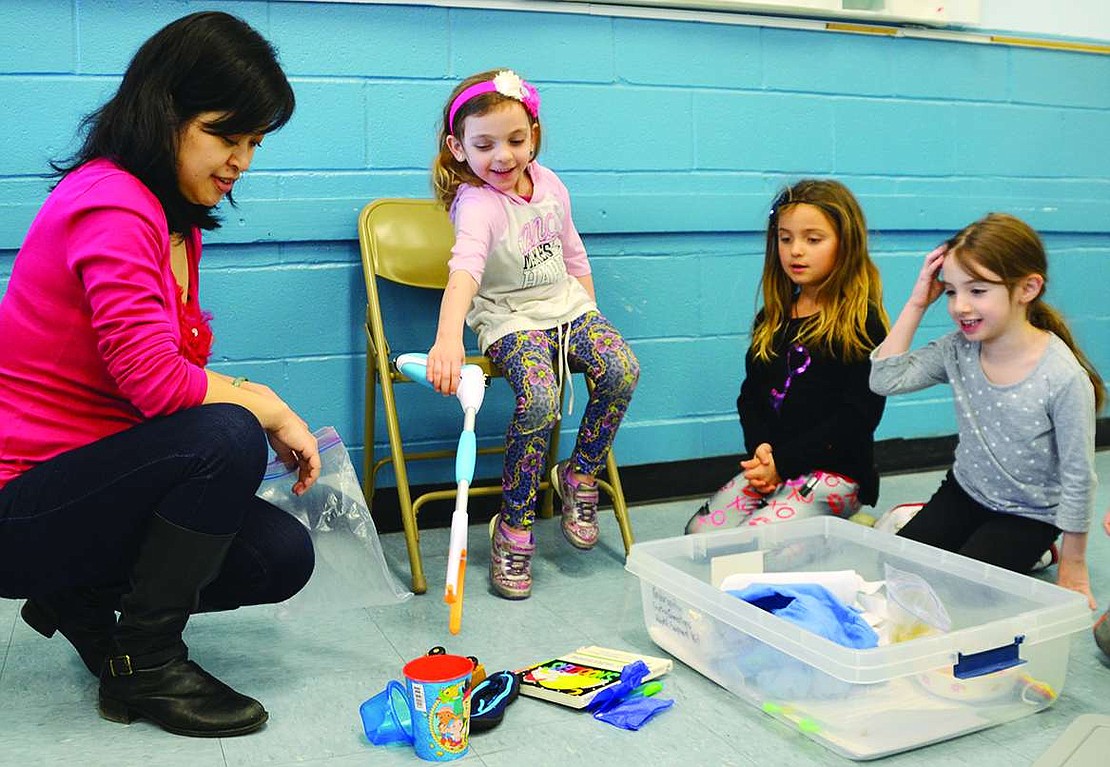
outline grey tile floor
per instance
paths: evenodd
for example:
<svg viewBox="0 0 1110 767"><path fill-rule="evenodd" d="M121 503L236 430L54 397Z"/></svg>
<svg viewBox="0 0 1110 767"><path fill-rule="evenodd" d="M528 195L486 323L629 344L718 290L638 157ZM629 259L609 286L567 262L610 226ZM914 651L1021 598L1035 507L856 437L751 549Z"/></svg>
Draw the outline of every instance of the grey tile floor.
<svg viewBox="0 0 1110 767"><path fill-rule="evenodd" d="M247 737L211 740L172 737L143 721L126 727L100 719L95 711L96 683L61 636L46 642L18 619L18 601L0 600L0 765L188 765L192 767L237 767L247 765L343 767L421 763L409 748L371 746L362 734L357 706L400 674L401 663L440 643L454 652L477 656L491 669L516 668L589 643L659 654L644 630L637 579L623 570L623 553L612 515L603 515L602 543L591 553L576 552L563 541L553 520L538 522L534 597L510 604L487 593L484 575L488 560L481 527L471 528L471 575L462 634L448 635L446 608L436 592L397 605L323 615L276 616L273 608L260 607L194 618L186 634L194 658L230 684L263 700L272 716L264 730ZM677 704L638 732L622 731L566 708L527 698L512 705L500 727L475 736L464 763L497 767L504 765L818 765L851 763L738 700L680 663L665 680L665 693ZM881 760L889 766L974 764L983 767L1032 764L1081 713L1110 714L1110 665L1085 631L1072 642L1067 684L1053 708L1023 720ZM676 536L696 503L677 501L634 507L631 517L638 540ZM884 478L879 508L928 497L942 476L938 471ZM1110 599L1110 539L1094 526L1090 544L1091 580L1104 609ZM447 530L428 530L421 539L427 571L437 580L446 563ZM1110 452L1099 453L1098 516L1110 506ZM400 575L408 568L401 535L381 536L388 561Z"/></svg>

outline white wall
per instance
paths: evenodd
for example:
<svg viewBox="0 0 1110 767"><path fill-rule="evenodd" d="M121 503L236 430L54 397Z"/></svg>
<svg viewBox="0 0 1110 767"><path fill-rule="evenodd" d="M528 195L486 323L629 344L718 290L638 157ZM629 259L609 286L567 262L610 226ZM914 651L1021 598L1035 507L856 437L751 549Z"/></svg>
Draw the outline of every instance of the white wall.
<svg viewBox="0 0 1110 767"><path fill-rule="evenodd" d="M1110 41L1110 2L1106 0L981 0L981 20L979 26L986 30L996 30L1054 36L1085 38Z"/></svg>

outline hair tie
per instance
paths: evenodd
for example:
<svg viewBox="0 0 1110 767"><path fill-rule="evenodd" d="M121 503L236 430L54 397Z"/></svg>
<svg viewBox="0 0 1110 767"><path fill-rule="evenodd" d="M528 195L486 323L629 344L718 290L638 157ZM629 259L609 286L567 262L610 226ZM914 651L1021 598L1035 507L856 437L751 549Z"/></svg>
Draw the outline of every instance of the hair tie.
<svg viewBox="0 0 1110 767"><path fill-rule="evenodd" d="M538 118L540 99L538 92L534 86L521 78L511 70L500 70L493 79L473 84L462 91L452 102L449 110L448 127L453 135L455 117L460 108L471 99L486 93L496 92L504 96L518 100L533 118Z"/></svg>

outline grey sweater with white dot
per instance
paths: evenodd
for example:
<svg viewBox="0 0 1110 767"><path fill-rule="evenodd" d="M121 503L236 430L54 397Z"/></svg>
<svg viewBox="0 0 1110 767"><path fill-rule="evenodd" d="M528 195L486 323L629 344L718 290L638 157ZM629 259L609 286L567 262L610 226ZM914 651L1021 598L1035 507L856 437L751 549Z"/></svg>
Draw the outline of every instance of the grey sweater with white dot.
<svg viewBox="0 0 1110 767"><path fill-rule="evenodd" d="M913 351L882 359L873 358L869 385L877 394L888 395L910 392L947 382L952 386L958 422L959 438L952 472L960 486L979 503L995 511L1012 513L1053 524L1065 532L1087 532L1092 515L1097 478L1094 467L1095 443L1094 389L1089 377L1065 343L1053 335L1039 363L1025 379L1012 385L995 385L987 379L979 362L979 343L968 341L957 331Z"/></svg>

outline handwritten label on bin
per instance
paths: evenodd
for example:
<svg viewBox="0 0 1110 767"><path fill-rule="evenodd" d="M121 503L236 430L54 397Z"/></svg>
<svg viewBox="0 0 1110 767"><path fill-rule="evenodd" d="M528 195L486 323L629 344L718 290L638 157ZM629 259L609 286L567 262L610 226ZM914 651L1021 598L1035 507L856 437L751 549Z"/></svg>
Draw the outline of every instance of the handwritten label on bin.
<svg viewBox="0 0 1110 767"><path fill-rule="evenodd" d="M660 626L674 634L681 637L691 644L696 645L700 643L700 635L694 627L690 610L679 601L663 590L653 586L651 603L654 620Z"/></svg>

